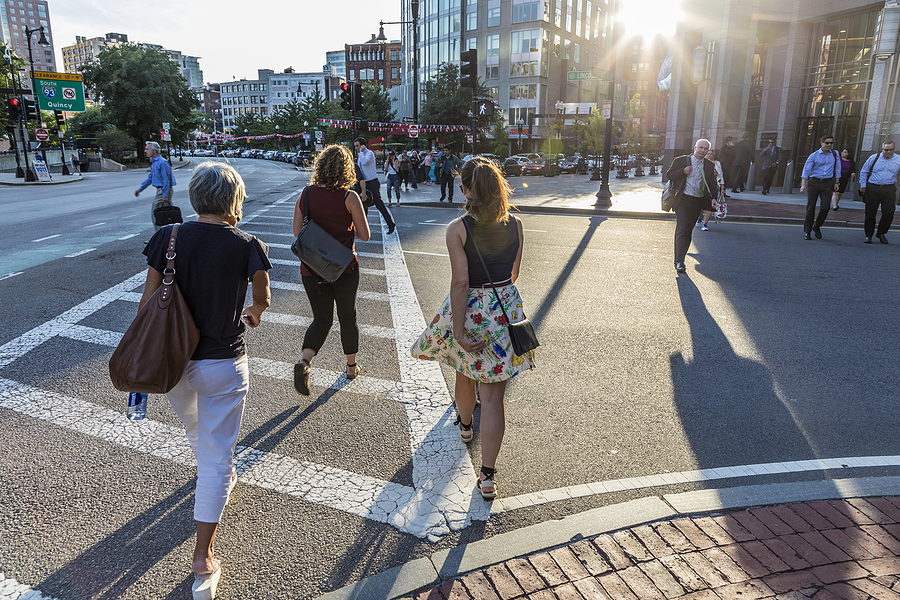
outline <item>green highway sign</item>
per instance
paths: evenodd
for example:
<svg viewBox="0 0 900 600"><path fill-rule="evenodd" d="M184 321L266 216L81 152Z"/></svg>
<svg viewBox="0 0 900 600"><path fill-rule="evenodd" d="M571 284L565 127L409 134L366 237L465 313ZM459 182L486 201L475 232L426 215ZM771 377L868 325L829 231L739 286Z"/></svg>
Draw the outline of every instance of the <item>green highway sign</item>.
<svg viewBox="0 0 900 600"><path fill-rule="evenodd" d="M599 80L603 79L603 77L595 75L591 72L585 72L573 71L567 73L567 80L570 81L595 80Z"/></svg>
<svg viewBox="0 0 900 600"><path fill-rule="evenodd" d="M34 83L36 91L36 97L40 110L57 110L73 112L85 112L84 90L81 75L75 74L44 72L34 72Z"/></svg>

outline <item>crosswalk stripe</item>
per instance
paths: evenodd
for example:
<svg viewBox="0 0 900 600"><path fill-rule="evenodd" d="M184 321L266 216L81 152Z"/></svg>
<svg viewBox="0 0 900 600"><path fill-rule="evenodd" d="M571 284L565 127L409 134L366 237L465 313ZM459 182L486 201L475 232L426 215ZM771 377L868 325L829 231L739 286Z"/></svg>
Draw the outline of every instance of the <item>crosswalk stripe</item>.
<svg viewBox="0 0 900 600"><path fill-rule="evenodd" d="M266 244L268 246L271 248L290 249L291 245L290 244L270 243L263 240ZM369 241L355 240L355 245L366 244L381 244L381 241ZM255 233L253 235L261 235Z"/></svg>
<svg viewBox="0 0 900 600"><path fill-rule="evenodd" d="M302 284L277 281L270 281L270 288L306 292ZM358 291L357 296L358 299L365 299L379 301L388 302L389 298L388 294L374 292Z"/></svg>
<svg viewBox="0 0 900 600"><path fill-rule="evenodd" d="M269 258L270 262L274 265L283 265L297 267L299 268L300 264L299 260L290 260ZM359 272L366 275L385 276L385 271L382 270L359 268Z"/></svg>
<svg viewBox="0 0 900 600"><path fill-rule="evenodd" d="M303 316L274 313L270 311L266 311L262 317L263 322L302 327L308 327L312 322L312 318ZM371 337L376 337L393 339L396 335L392 328L358 324L361 335ZM339 323L335 321L331 331L340 332Z"/></svg>

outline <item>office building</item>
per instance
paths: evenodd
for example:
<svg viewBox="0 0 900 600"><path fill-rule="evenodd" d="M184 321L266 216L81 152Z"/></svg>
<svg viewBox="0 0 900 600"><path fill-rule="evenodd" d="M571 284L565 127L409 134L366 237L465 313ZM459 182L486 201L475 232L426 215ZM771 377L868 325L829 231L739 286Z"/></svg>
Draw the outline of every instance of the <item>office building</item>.
<svg viewBox="0 0 900 600"><path fill-rule="evenodd" d="M35 71L55 72L58 70L55 58L55 47L49 13L47 0L0 0L0 39L27 62L29 59L27 31L44 27L45 36L50 45L46 47L39 45L40 33L36 32L31 34L31 55L33 59ZM22 86L29 87L30 75L26 74Z"/></svg>

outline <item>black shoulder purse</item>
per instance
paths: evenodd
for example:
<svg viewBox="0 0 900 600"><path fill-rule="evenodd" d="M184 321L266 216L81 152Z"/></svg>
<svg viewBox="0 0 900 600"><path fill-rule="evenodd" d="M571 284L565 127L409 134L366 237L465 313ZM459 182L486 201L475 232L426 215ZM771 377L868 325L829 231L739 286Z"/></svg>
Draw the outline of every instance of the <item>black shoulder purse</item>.
<svg viewBox="0 0 900 600"><path fill-rule="evenodd" d="M309 209L309 185L301 192L301 201L303 209L303 226L291 247L292 251L302 263L326 283L332 283L340 277L353 260L354 254L352 250L338 241L310 218Z"/></svg>
<svg viewBox="0 0 900 600"><path fill-rule="evenodd" d="M521 356L531 350L533 350L540 345L538 341L532 324L528 318L523 315L523 319L516 323L512 323L498 294L497 289L487 268L482 255L475 241L473 232L465 218L462 219L468 235L471 236L473 245L480 260L486 275L491 281L491 286L494 292L495 297L500 306L506 320L509 335L512 343L513 351L516 356Z"/></svg>

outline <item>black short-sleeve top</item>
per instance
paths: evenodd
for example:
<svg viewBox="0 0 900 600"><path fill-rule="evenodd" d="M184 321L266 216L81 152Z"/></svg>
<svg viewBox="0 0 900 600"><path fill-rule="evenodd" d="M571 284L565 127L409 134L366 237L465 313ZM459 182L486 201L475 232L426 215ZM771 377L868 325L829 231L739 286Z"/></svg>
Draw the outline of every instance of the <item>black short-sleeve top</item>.
<svg viewBox="0 0 900 600"><path fill-rule="evenodd" d="M491 283L501 283L510 280L514 263L519 250L518 218L512 215L506 223L500 222L481 224L470 215L463 216L468 226L464 248L467 258L470 287L482 286ZM491 277L487 277L473 242L473 238L481 252Z"/></svg>
<svg viewBox="0 0 900 600"><path fill-rule="evenodd" d="M191 360L238 358L246 354L244 338L245 326L240 318L249 282L257 271L268 271L272 266L267 256L268 247L256 237L230 225L187 222L179 227L176 241L175 280L190 309L201 336ZM143 250L149 266L162 273L166 264L166 253L171 233L171 225L158 230Z"/></svg>

